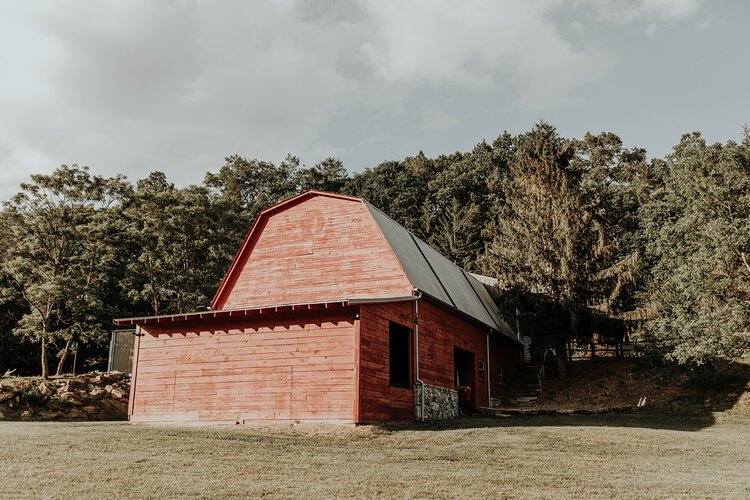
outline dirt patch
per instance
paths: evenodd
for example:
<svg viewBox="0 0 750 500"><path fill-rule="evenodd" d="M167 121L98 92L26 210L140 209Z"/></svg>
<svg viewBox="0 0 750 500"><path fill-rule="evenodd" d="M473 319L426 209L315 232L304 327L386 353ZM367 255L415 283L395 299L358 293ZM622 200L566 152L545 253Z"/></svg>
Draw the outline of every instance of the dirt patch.
<svg viewBox="0 0 750 500"><path fill-rule="evenodd" d="M39 377L9 377L0 379L0 420L33 421L47 421L51 420L78 421L126 420L128 403L130 379L122 373L116 372L104 373L94 372L72 377L58 377L45 380Z"/></svg>
<svg viewBox="0 0 750 500"><path fill-rule="evenodd" d="M737 416L750 416L750 358L744 358L737 363L724 362L694 371L670 369L660 366L651 366L640 360L588 360L569 363L567 377L563 380L556 378L545 379L543 386L543 393L539 400L539 409L544 410L557 410L563 408L587 409L594 410L603 408L636 406L642 402L644 409L692 414L723 412Z"/></svg>

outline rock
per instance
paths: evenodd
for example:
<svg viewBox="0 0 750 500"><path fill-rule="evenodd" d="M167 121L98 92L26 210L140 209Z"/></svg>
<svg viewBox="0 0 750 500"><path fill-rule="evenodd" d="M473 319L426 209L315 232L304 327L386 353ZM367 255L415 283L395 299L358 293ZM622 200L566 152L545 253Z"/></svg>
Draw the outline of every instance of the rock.
<svg viewBox="0 0 750 500"><path fill-rule="evenodd" d="M20 414L21 418L29 418L32 416L32 412L29 410L25 410Z"/></svg>
<svg viewBox="0 0 750 500"><path fill-rule="evenodd" d="M114 399L120 399L124 397L125 397L125 392L118 388L113 388L110 394Z"/></svg>
<svg viewBox="0 0 750 500"><path fill-rule="evenodd" d="M92 414L96 412L97 410L98 409L94 406L88 405L90 406L84 406L80 409L85 413L88 414Z"/></svg>
<svg viewBox="0 0 750 500"><path fill-rule="evenodd" d="M6 393L0 393L0 402L3 402L11 399L16 395L12 392L8 392Z"/></svg>
<svg viewBox="0 0 750 500"><path fill-rule="evenodd" d="M113 389L113 386L111 385L106 385L104 388L104 389L107 393L111 393Z"/></svg>
<svg viewBox="0 0 750 500"><path fill-rule="evenodd" d="M42 382L42 384L41 382L37 388L37 389L39 393L45 396L50 396L54 393L53 392L49 386L46 383Z"/></svg>
<svg viewBox="0 0 750 500"><path fill-rule="evenodd" d="M100 375L98 375L91 379L91 382L95 384L99 384L102 383L102 376Z"/></svg>
<svg viewBox="0 0 750 500"><path fill-rule="evenodd" d="M104 389L103 389L99 387L95 387L90 391L89 395L92 397L97 397L105 393Z"/></svg>
<svg viewBox="0 0 750 500"><path fill-rule="evenodd" d="M46 411L41 413L40 412L40 417L45 420L54 420L59 418L65 415L63 412L59 411Z"/></svg>

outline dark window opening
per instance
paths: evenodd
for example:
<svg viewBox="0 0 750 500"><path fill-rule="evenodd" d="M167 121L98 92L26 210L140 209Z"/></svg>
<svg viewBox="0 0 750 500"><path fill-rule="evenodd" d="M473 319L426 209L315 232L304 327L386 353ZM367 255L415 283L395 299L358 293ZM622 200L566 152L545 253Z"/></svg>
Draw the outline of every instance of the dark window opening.
<svg viewBox="0 0 750 500"><path fill-rule="evenodd" d="M411 354L410 350L411 340L411 330L403 326L396 323L390 322L389 327L389 343L390 385L396 387L410 388L411 384Z"/></svg>

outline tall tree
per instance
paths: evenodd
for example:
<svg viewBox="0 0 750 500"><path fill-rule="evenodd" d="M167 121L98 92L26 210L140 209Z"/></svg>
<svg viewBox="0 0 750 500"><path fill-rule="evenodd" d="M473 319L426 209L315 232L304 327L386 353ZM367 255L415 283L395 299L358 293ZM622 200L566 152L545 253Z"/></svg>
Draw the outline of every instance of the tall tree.
<svg viewBox="0 0 750 500"><path fill-rule="evenodd" d="M653 312L652 317L646 324L646 332L658 340L666 358L682 363L703 364L716 357L737 357L750 347L750 133L746 129L743 143L709 144L697 133L685 135L668 158L662 186L655 190L640 212L646 244L646 260L650 270L647 298Z"/></svg>
<svg viewBox="0 0 750 500"><path fill-rule="evenodd" d="M529 132L518 137L507 176L502 183L503 194L497 216L485 233L490 240L481 262L486 272L497 276L501 283L508 288L519 287L526 291L545 294L570 312L571 334L578 335L579 313L580 307L585 304L590 277L596 274L606 248L602 226L595 219L595 201L586 195L581 182L582 175L571 166L575 153L574 144L559 137L554 127L542 122Z"/></svg>
<svg viewBox="0 0 750 500"><path fill-rule="evenodd" d="M218 206L213 203L206 188L194 185L180 190L168 181L162 172L154 172L145 179L139 180L133 193L125 202L124 213L127 223L127 233L133 257L127 265L127 275L122 284L135 304L148 304L146 312L156 315L175 312L187 312L208 304L224 270L228 265L231 251L223 235L222 218L217 212Z"/></svg>
<svg viewBox="0 0 750 500"><path fill-rule="evenodd" d="M497 175L498 166L492 147L483 142L476 146L472 152L467 154L456 153L449 156L440 156L434 161L438 166L428 184L432 218L428 242L457 264L471 271L478 271L478 259L484 251L485 242L483 232L491 220L492 200L490 193L490 179Z"/></svg>
<svg viewBox="0 0 750 500"><path fill-rule="evenodd" d="M100 334L101 330L92 327L97 322L89 321L100 313L102 304L97 299L97 294L108 276L113 260L109 258L112 250L107 240L108 228L100 216L116 203L127 186L120 177L108 179L90 175L86 167L63 165L50 175L32 175L32 182L21 185L22 191L5 203L6 230L10 236L2 240L4 259L0 268L6 279L21 297L28 308L28 312L22 316L13 332L39 342L42 377L49 376L48 355L49 344L61 339L66 347L61 348L57 374L61 372L72 342L76 339Z"/></svg>
<svg viewBox="0 0 750 500"><path fill-rule="evenodd" d="M297 183L299 186L300 191L315 190L334 192L341 192L349 179L349 175L342 162L336 158L328 158L310 168L303 168L299 170Z"/></svg>

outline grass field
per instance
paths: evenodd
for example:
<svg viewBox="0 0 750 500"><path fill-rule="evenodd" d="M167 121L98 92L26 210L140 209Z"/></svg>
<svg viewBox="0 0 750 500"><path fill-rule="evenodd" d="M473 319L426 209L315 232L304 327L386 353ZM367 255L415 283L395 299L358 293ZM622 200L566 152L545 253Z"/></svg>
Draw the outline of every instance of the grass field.
<svg viewBox="0 0 750 500"><path fill-rule="evenodd" d="M437 425L405 425L401 427L341 427L320 425L196 428L147 427L122 423L0 423L0 496L16 498L189 497L261 496L318 498L345 497L558 497L750 497L750 420L743 418L718 418L710 424L662 416L624 415L582 416L524 416L508 418L473 418Z"/></svg>

